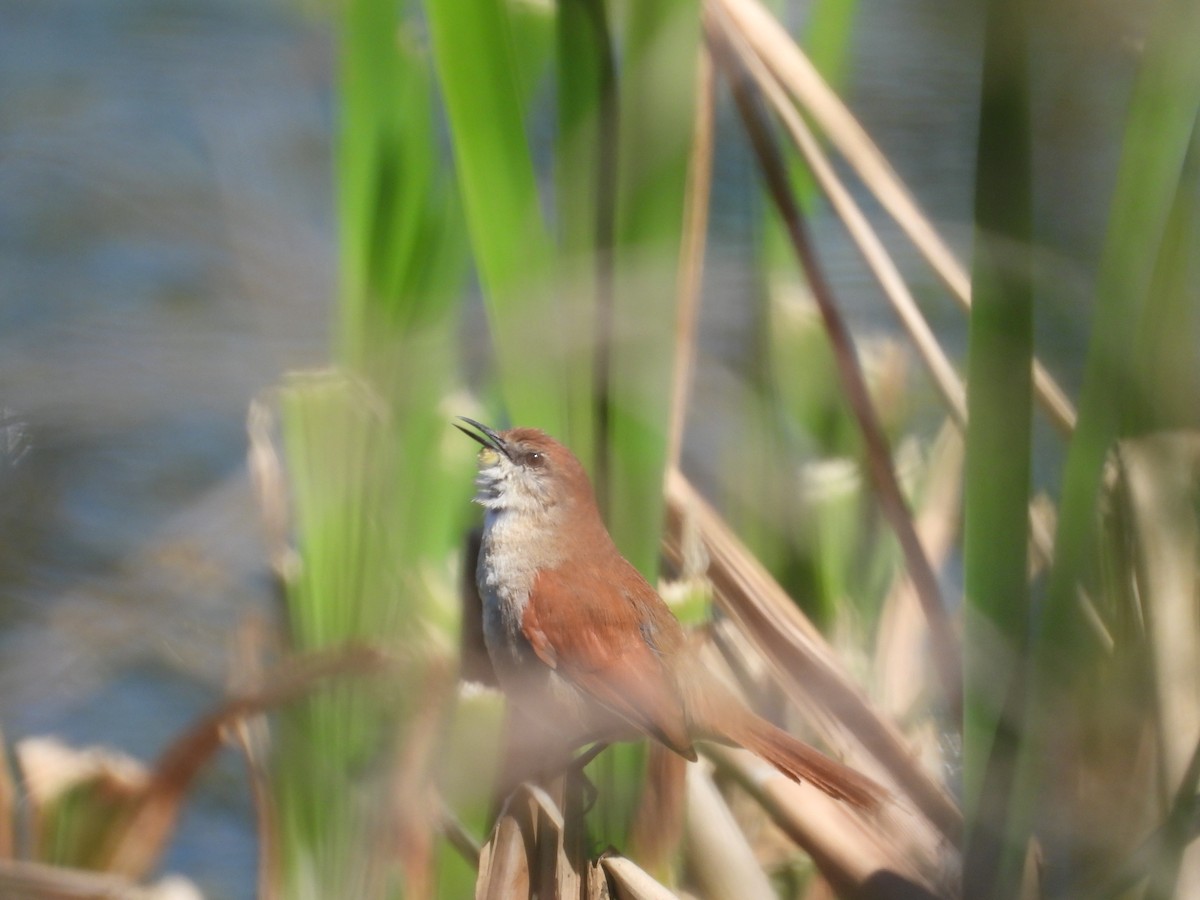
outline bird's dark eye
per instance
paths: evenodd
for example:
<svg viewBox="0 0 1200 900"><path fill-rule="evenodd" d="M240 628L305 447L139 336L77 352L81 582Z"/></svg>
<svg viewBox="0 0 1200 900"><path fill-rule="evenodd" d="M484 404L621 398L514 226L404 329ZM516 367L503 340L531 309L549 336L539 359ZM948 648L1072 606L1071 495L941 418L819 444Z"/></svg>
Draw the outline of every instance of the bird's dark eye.
<svg viewBox="0 0 1200 900"><path fill-rule="evenodd" d="M525 454L523 460L524 464L531 468L541 468L544 464L545 458L543 453L536 451L530 451Z"/></svg>

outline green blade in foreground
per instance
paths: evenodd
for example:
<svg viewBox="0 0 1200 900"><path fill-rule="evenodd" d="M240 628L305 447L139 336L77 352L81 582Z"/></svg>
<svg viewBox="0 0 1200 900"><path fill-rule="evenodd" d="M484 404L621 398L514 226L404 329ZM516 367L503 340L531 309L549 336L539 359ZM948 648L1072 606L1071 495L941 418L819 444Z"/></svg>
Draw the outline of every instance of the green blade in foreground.
<svg viewBox="0 0 1200 900"><path fill-rule="evenodd" d="M429 0L425 5L439 81L451 130L455 163L476 268L483 291L499 366L501 388L513 423L538 426L561 436L566 420L564 397L563 328L552 300L554 251L542 216L534 164L525 134L525 109L520 87L530 81L518 61L507 4L497 0Z"/></svg>
<svg viewBox="0 0 1200 900"><path fill-rule="evenodd" d="M1188 0L1161 0L1149 35L1131 102L1098 282L1095 318L1082 389L1078 424L1068 455L1055 544L1055 558L1034 650L1029 708L1024 723L1017 784L1008 830L1013 837L1031 833L1038 823L1063 816L1061 785L1046 770L1061 750L1070 751L1071 725L1087 710L1076 710L1076 693L1105 658L1081 612L1079 589L1092 583L1096 561L1096 503L1104 461L1118 439L1154 424L1139 400L1136 386L1140 382L1133 340L1157 300L1150 291L1173 209L1180 198L1181 180L1200 109L1200 5Z"/></svg>
<svg viewBox="0 0 1200 900"><path fill-rule="evenodd" d="M967 830L963 892L976 898L1017 896L1026 840L1017 834L1011 846L997 840L1005 820L1019 738L1010 726L1023 704L1023 679L1030 603L1027 552L1031 460L1033 324L1032 255L1032 189L1028 60L1028 16L1025 4L996 0L988 5L976 186L976 232L969 342L964 547L965 573L964 795Z"/></svg>

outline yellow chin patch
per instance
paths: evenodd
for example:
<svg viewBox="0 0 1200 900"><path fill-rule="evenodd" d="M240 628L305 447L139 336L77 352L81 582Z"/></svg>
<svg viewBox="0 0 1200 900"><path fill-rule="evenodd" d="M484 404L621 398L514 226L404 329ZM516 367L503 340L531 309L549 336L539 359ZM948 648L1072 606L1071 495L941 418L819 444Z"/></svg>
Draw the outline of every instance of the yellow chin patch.
<svg viewBox="0 0 1200 900"><path fill-rule="evenodd" d="M500 458L500 453L489 447L484 447L479 451L477 459L481 467L489 467L497 463Z"/></svg>

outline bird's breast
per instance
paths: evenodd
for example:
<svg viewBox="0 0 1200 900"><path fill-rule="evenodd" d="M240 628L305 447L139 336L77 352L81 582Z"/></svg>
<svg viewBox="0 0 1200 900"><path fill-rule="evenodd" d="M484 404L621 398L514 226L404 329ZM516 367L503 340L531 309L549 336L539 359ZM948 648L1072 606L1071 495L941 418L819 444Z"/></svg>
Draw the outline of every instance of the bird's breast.
<svg viewBox="0 0 1200 900"><path fill-rule="evenodd" d="M555 557L527 539L528 534L510 513L488 511L476 576L483 607L483 629L485 642L500 685L512 701L556 732L580 735L591 730L595 712L575 687L538 656L523 630L523 619L537 575L545 564L556 564Z"/></svg>
<svg viewBox="0 0 1200 900"><path fill-rule="evenodd" d="M507 671L529 664L532 651L522 629L522 620L539 568L538 554L530 550L537 547L528 540L528 527L509 511L489 509L486 514L476 578L483 605L483 626L485 641L499 677L504 680Z"/></svg>

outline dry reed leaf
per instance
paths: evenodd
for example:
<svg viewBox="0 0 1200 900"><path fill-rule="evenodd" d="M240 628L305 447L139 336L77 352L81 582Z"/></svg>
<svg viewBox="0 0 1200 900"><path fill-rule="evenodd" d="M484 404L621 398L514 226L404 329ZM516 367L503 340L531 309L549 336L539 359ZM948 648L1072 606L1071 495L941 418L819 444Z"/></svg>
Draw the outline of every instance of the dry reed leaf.
<svg viewBox="0 0 1200 900"><path fill-rule="evenodd" d="M133 878L141 878L154 866L172 835L187 792L199 771L221 746L228 726L302 696L330 677L375 673L386 667L383 655L366 647L350 647L299 659L275 672L262 689L230 700L200 719L166 749L151 771L135 760L102 747L78 751L51 739L37 738L20 742L15 749L29 796L34 837L31 843L34 857L42 855L41 834L49 831L47 817L54 814L54 803L70 793L73 819L83 810L87 817L82 832L76 823L72 833L83 835L83 843L72 851L74 861L89 868Z"/></svg>
<svg viewBox="0 0 1200 900"><path fill-rule="evenodd" d="M505 806L481 852L475 894L476 900L517 900L531 896L531 862L533 851L533 833L530 806L527 800L514 794Z"/></svg>
<svg viewBox="0 0 1200 900"><path fill-rule="evenodd" d="M609 855L601 858L599 864L604 873L610 878L616 887L615 896L621 900L678 900L677 895L661 884L630 860L621 856Z"/></svg>
<svg viewBox="0 0 1200 900"><path fill-rule="evenodd" d="M1024 861L1019 900L1040 900L1044 896L1041 885L1041 874L1043 863L1041 848L1036 839L1031 839L1027 847Z"/></svg>
<svg viewBox="0 0 1200 900"><path fill-rule="evenodd" d="M593 883L594 878L605 879L587 855L581 811L578 804L572 803L566 816L549 790L527 782L518 786L507 799L480 856L475 896L479 900L510 900L523 897L571 897L606 896L607 887ZM563 788L563 779L556 779L553 789L558 794Z"/></svg>
<svg viewBox="0 0 1200 900"><path fill-rule="evenodd" d="M197 774L221 746L227 726L246 717L266 711L304 696L322 682L334 677L375 674L388 667L387 657L372 648L361 646L349 646L300 658L281 667L260 691L230 700L200 719L161 754L129 820L121 830L115 830L102 869L139 878L153 866L172 834L186 794Z"/></svg>
<svg viewBox="0 0 1200 900"><path fill-rule="evenodd" d="M1053 562L1054 535L1057 525L1057 509L1053 501L1043 492L1039 492L1030 500L1030 576L1031 580L1050 568Z"/></svg>
<svg viewBox="0 0 1200 900"><path fill-rule="evenodd" d="M874 696L883 711L894 721L902 720L917 703L926 683L925 634L924 616L911 581L902 571L897 577L882 606L877 634L873 668ZM953 547L959 526L964 448L961 432L949 424L944 426L932 445L925 470L930 473L923 504L916 516L914 524L926 554L934 568L940 568Z"/></svg>
<svg viewBox="0 0 1200 900"><path fill-rule="evenodd" d="M673 467L679 463L695 347L696 324L702 287L712 175L715 79L709 55L701 51L697 58L696 87L697 105L689 160L677 285L675 338L667 448L667 467Z"/></svg>
<svg viewBox="0 0 1200 900"><path fill-rule="evenodd" d="M276 424L271 405L265 397L256 397L249 403L246 426L248 441L247 463L252 487L255 495L272 568L280 580L287 584L295 579L301 562L290 541L291 518L289 496L281 451L275 435Z"/></svg>
<svg viewBox="0 0 1200 900"><path fill-rule="evenodd" d="M713 783L705 766L691 764L687 769L686 859L689 873L704 897L737 897L743 900L773 900L775 892L756 856L721 794Z"/></svg>
<svg viewBox="0 0 1200 900"><path fill-rule="evenodd" d="M441 723L456 682L447 673L434 669L413 685L413 696L419 699L417 708L406 724L404 740L398 743L395 757L389 773L390 813L389 820L392 845L381 848L381 852L370 856L373 863L377 860L385 866L394 855L399 859L405 878L406 896L419 899L436 897L437 876L436 847L435 837L442 829L442 804L431 777L442 741ZM381 867L379 879L386 877Z"/></svg>
<svg viewBox="0 0 1200 900"><path fill-rule="evenodd" d="M257 900L278 900L282 891L282 867L279 841L276 827L277 819L268 766L270 747L270 734L264 716L246 716L231 724L228 732L231 742L240 752L245 762L255 813L258 853ZM240 623L234 637L229 684L230 693L237 695L261 691L265 680L264 661L268 647L274 643L274 629L264 620L254 617L245 619Z"/></svg>
<svg viewBox="0 0 1200 900"><path fill-rule="evenodd" d="M682 840L685 820L685 783L687 764L685 759L657 742L652 740L647 749L646 773L630 833L631 854L650 872L660 872L666 868Z"/></svg>
<svg viewBox="0 0 1200 900"><path fill-rule="evenodd" d="M965 311L970 309L970 281L965 269L942 239L886 159L835 92L824 81L815 67L777 19L757 0L710 0L709 7L721 9L739 35L819 127L821 133L835 146L911 240ZM1074 430L1076 414L1072 403L1043 366L1035 360L1032 372L1037 395L1053 424L1066 436Z"/></svg>
<svg viewBox="0 0 1200 900"><path fill-rule="evenodd" d="M1133 521L1136 591L1143 618L1153 672L1154 716L1164 812L1180 790L1195 791L1186 784L1200 738L1200 523L1200 433L1166 433L1122 442L1118 450L1127 498ZM1200 842L1192 841L1183 853L1175 887L1175 897L1200 897Z"/></svg>
<svg viewBox="0 0 1200 900"><path fill-rule="evenodd" d="M558 803L547 790L535 785L526 784L523 788L528 793L535 811L534 825L538 855L538 875L535 885L535 895L542 896L575 897L580 895L582 875L588 869L588 860L581 847L570 846L567 839L568 821ZM554 790L561 796L566 779L555 779Z"/></svg>
<svg viewBox="0 0 1200 900"><path fill-rule="evenodd" d="M965 387L920 310L893 260L859 206L836 172L817 140L779 83L761 60L737 34L730 34L731 42L748 71L780 118L815 179L849 233L906 331L954 420L964 429L967 417Z"/></svg>
<svg viewBox="0 0 1200 900"><path fill-rule="evenodd" d="M892 803L876 814L865 816L831 798L812 785L794 783L747 751L705 744L704 753L755 797L777 826L809 854L823 876L842 896L908 896L953 897L958 869L958 850L939 836L917 812Z"/></svg>
<svg viewBox="0 0 1200 900"><path fill-rule="evenodd" d="M770 124L749 78L732 45L718 6L711 2L706 8L706 32L710 48L732 90L736 106L769 195L782 220L791 248L802 268L824 326L835 365L837 381L863 443L863 463L881 516L895 535L922 605L930 635L930 656L952 717L961 713L963 671L960 642L949 621L940 584L926 557L915 531L908 503L897 477L889 441L866 382L863 366L844 316L819 261L812 239Z"/></svg>
<svg viewBox="0 0 1200 900"><path fill-rule="evenodd" d="M33 860L58 862L77 867L107 871L108 848L114 836L123 831L134 814L152 779L145 766L123 753L105 747L73 748L53 737L34 737L17 742L15 755L29 807L29 853Z"/></svg>
<svg viewBox="0 0 1200 900"><path fill-rule="evenodd" d="M823 637L721 518L677 470L667 476L668 526L664 547L668 558L678 562L678 539L686 519L693 517L711 559L709 574L719 607L748 633L772 666L782 687L802 705L822 708L827 716L817 724L828 742L848 748L852 764L869 769L867 774L886 773L890 782L954 844L963 827L961 813L944 788L917 764L905 740L893 726L877 714L843 670L835 654ZM853 736L855 744L845 744L845 736Z"/></svg>
<svg viewBox="0 0 1200 900"><path fill-rule="evenodd" d="M145 785L150 775L140 761L120 752L105 747L73 748L54 737L31 737L18 742L15 747L16 758L29 799L35 807L43 807L60 799L63 795L87 782L102 781L113 796L135 796Z"/></svg>
<svg viewBox="0 0 1200 900"><path fill-rule="evenodd" d="M582 896L582 900L612 900L613 894L609 887L609 881L601 860L592 860L588 864L585 892Z"/></svg>
<svg viewBox="0 0 1200 900"><path fill-rule="evenodd" d="M0 896L12 900L203 900L201 893L191 882L178 876L168 876L153 885L140 885L116 875L28 862L1 861L0 866Z"/></svg>
<svg viewBox="0 0 1200 900"><path fill-rule="evenodd" d="M764 61L779 80L820 127L821 132L841 153L926 257L933 269L961 302L969 302L970 282L967 273L937 232L883 154L783 26L758 0L716 0L742 37Z"/></svg>

